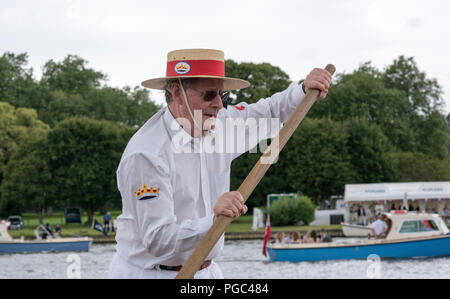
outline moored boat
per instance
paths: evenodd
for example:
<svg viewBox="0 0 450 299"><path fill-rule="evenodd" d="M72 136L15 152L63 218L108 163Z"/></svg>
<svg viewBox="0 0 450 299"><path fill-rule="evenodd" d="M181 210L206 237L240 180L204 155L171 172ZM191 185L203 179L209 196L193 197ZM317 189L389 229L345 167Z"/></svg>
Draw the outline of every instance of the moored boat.
<svg viewBox="0 0 450 299"><path fill-rule="evenodd" d="M356 224L342 223L341 225L343 233L346 237L365 237L367 238L369 234L373 235L371 231L369 226L360 225Z"/></svg>
<svg viewBox="0 0 450 299"><path fill-rule="evenodd" d="M0 254L17 253L26 253L49 252L79 251L88 251L92 242L92 239L87 237L61 238L53 238L30 240L18 239L14 239L8 234L7 228L9 223L0 221Z"/></svg>
<svg viewBox="0 0 450 299"><path fill-rule="evenodd" d="M293 244L271 244L267 246L268 253L271 261L287 261L292 262L349 259L366 259L371 255L376 255L381 258L417 258L447 256L450 255L450 234L448 228L440 217L435 214L425 214L407 213L405 214L386 214L392 221L392 225L385 239L381 239L361 240L355 243L348 244L342 243L315 243Z"/></svg>

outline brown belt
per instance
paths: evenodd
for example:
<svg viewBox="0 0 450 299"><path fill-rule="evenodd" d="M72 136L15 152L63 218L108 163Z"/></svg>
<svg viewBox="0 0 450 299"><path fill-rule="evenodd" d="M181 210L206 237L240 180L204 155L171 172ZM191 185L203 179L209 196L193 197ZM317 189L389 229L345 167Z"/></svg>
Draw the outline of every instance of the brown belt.
<svg viewBox="0 0 450 299"><path fill-rule="evenodd" d="M155 268L163 270L174 271L180 271L182 268L182 266L171 266L161 265L157 265ZM200 266L199 270L201 270L206 268L211 265L211 260L207 260Z"/></svg>

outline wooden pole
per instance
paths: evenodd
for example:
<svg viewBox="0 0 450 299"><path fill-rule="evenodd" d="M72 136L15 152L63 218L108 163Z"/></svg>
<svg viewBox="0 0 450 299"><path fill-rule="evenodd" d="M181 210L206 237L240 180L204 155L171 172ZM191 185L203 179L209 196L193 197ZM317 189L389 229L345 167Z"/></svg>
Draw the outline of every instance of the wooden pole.
<svg viewBox="0 0 450 299"><path fill-rule="evenodd" d="M248 198L263 177L270 166L275 160L289 139L319 96L320 91L316 89L310 89L289 119L280 131L278 135L274 138L269 146L242 183L237 191L241 193L245 202ZM202 239L197 247L182 268L176 277L178 279L184 279L193 278L195 274L200 268L205 259L225 231L228 226L234 219L231 217L220 215L215 220L212 226ZM336 72L333 64L328 64L325 69L332 75Z"/></svg>

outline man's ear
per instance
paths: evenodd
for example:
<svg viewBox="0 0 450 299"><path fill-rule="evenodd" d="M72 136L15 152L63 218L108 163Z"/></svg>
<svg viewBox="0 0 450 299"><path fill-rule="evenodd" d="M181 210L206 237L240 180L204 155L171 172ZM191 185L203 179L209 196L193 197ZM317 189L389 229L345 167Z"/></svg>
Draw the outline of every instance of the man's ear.
<svg viewBox="0 0 450 299"><path fill-rule="evenodd" d="M183 103L181 87L180 86L178 83L174 83L173 85L172 83L172 90L171 88L172 97L173 101L177 102L179 104Z"/></svg>

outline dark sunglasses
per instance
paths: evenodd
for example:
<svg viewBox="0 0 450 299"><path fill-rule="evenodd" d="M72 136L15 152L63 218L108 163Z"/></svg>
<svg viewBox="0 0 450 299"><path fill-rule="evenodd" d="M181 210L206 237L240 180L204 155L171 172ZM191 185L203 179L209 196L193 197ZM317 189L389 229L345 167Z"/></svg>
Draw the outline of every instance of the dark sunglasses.
<svg viewBox="0 0 450 299"><path fill-rule="evenodd" d="M200 91L193 88L189 88L201 94L203 98L204 101L209 102L216 98L217 96L218 95L219 95L222 101L224 109L225 108L227 108L228 102L229 104L228 100L230 93L228 92L221 92L210 90L204 91Z"/></svg>

